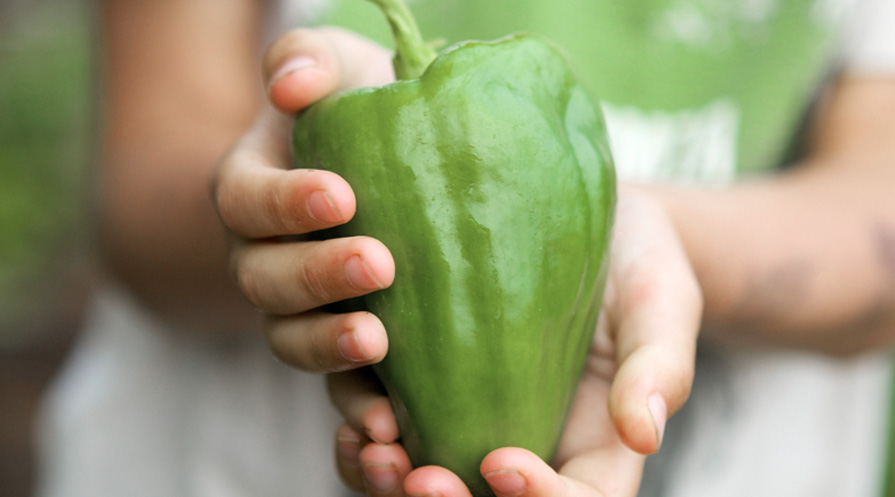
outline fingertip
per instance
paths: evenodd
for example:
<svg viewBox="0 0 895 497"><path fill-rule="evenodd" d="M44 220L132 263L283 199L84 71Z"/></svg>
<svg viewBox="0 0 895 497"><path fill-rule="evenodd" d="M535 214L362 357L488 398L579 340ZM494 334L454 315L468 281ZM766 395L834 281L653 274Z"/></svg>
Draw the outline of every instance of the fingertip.
<svg viewBox="0 0 895 497"><path fill-rule="evenodd" d="M291 202L295 207L290 208L287 214L292 214L297 221L307 225L307 230L321 229L343 224L351 220L356 212L356 198L353 190L344 178L335 172L322 169L312 169L300 167L279 173L285 175L277 179L275 185L284 190L282 203Z"/></svg>
<svg viewBox="0 0 895 497"><path fill-rule="evenodd" d="M496 470L483 475L489 485L498 496L516 496L524 494L529 486L527 478L518 470L514 468L506 468L508 469Z"/></svg>
<svg viewBox="0 0 895 497"><path fill-rule="evenodd" d="M345 272L348 282L356 289L360 291L365 292L384 289L387 285L383 283L379 275L383 270L374 271L368 262L366 257L359 255L354 255L347 260L345 264Z"/></svg>
<svg viewBox="0 0 895 497"><path fill-rule="evenodd" d="M349 220L336 202L332 194L326 190L316 190L309 195L307 201L308 213L312 219L322 225L326 225L330 224L334 225L343 224Z"/></svg>
<svg viewBox="0 0 895 497"><path fill-rule="evenodd" d="M609 412L623 441L630 449L642 454L651 454L658 451L664 437L667 419L685 403L691 390L693 376L692 359L688 352L675 353L668 347L661 348L654 345L646 345L639 348L627 357L619 368L611 388L609 400Z"/></svg>
<svg viewBox="0 0 895 497"><path fill-rule="evenodd" d="M664 434L668 411L667 410L667 404L662 396L657 393L652 393L647 399L647 407L650 414L655 432L655 448L654 452L658 451L664 438Z"/></svg>
<svg viewBox="0 0 895 497"><path fill-rule="evenodd" d="M661 395L644 387L630 386L624 389L624 384L614 384L610 394L609 411L621 439L628 448L640 454L652 454L659 450L664 433L667 411L667 405Z"/></svg>
<svg viewBox="0 0 895 497"><path fill-rule="evenodd" d="M371 237L359 236L353 240L354 245L353 249L354 256L346 261L346 269L349 279L353 285L359 289L366 291L380 290L391 286L395 277L395 263L390 251L381 241Z"/></svg>
<svg viewBox="0 0 895 497"><path fill-rule="evenodd" d="M363 415L362 420L365 430L366 435L372 440L380 444L389 444L393 443L398 439L399 433L396 419L387 398L383 397L371 403L367 410Z"/></svg>
<svg viewBox="0 0 895 497"><path fill-rule="evenodd" d="M289 113L295 113L300 111L332 92L337 87L338 77L329 69L316 65L306 65L293 71L287 72L270 82L268 88L268 97L272 104L281 111ZM299 59L309 59L304 56Z"/></svg>
<svg viewBox="0 0 895 497"><path fill-rule="evenodd" d="M356 212L356 197L352 188L348 182L341 176L328 170L327 173L332 174L333 178L326 185L329 196L334 208L337 212L342 223L347 222L353 218Z"/></svg>
<svg viewBox="0 0 895 497"><path fill-rule="evenodd" d="M283 112L291 113L298 112L314 102L339 89L378 85L393 81L394 77L391 67L391 55L389 51L358 35L343 29L332 27L328 28L295 29L280 37L266 52L262 69L269 98L273 105Z"/></svg>
<svg viewBox="0 0 895 497"><path fill-rule="evenodd" d="M387 333L381 321L376 316L369 312L363 311L346 315L347 321L345 325L348 331L353 332L352 338L355 346L358 350L358 355L363 358L364 365L374 364L380 362L386 355L388 348L388 338Z"/></svg>
<svg viewBox="0 0 895 497"><path fill-rule="evenodd" d="M396 444L384 444L370 443L361 450L359 457L364 477L365 485L374 495L392 495L394 491L402 485L407 475L412 469L410 461L402 447Z"/></svg>
<svg viewBox="0 0 895 497"><path fill-rule="evenodd" d="M423 466L410 472L404 480L404 489L407 496L422 497L471 497L469 490L458 476L444 468L436 466Z"/></svg>
<svg viewBox="0 0 895 497"><path fill-rule="evenodd" d="M368 258L367 262L381 284L383 289L389 287L393 284L395 277L395 263L392 254L385 244L376 239Z"/></svg>
<svg viewBox="0 0 895 497"><path fill-rule="evenodd" d="M273 71L268 80L268 87L272 86L287 76L305 69L314 68L318 66L316 59L307 55L298 54L292 56L279 64Z"/></svg>
<svg viewBox="0 0 895 497"><path fill-rule="evenodd" d="M486 456L481 465L481 472L486 481L498 497L506 497L522 495L530 495L558 497L568 495L562 478L545 462L537 455L525 449L509 447L493 451Z"/></svg>
<svg viewBox="0 0 895 497"><path fill-rule="evenodd" d="M337 58L333 46L318 30L308 29L295 29L286 33L273 43L266 53L262 67L265 84L270 101L275 107L284 112L291 113L297 112L335 90L339 83L339 65L335 62Z"/></svg>
<svg viewBox="0 0 895 497"><path fill-rule="evenodd" d="M517 469L522 469L534 467L545 464L537 455L528 450L515 447L505 447L491 451L483 460L480 469L483 475L495 472L506 470L510 468Z"/></svg>
<svg viewBox="0 0 895 497"><path fill-rule="evenodd" d="M397 444L384 444L375 442L366 445L361 450L359 456L362 464L393 464L396 468L406 469L409 473L410 463L409 458L401 445Z"/></svg>
<svg viewBox="0 0 895 497"><path fill-rule="evenodd" d="M658 447L655 442L655 426L648 412L645 401L643 405L643 409L633 408L630 403L610 401L610 414L619 436L626 447L640 454L649 454L655 452Z"/></svg>

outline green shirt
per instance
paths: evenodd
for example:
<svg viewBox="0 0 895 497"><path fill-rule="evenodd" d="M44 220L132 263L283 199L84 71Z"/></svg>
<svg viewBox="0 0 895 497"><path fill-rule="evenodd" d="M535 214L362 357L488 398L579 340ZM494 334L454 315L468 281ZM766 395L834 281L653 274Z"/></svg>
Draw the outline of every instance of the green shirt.
<svg viewBox="0 0 895 497"><path fill-rule="evenodd" d="M566 50L587 86L603 102L621 178L650 181L672 180L724 185L739 174L763 170L781 164L822 79L828 74L843 16L827 3L814 0L644 0L640 1L592 0L541 1L537 0L418 0L409 2L426 37L451 42L467 39L493 39L514 31L527 30L545 34ZM359 0L335 0L326 20L350 28L386 44L390 43L385 21L373 5Z"/></svg>

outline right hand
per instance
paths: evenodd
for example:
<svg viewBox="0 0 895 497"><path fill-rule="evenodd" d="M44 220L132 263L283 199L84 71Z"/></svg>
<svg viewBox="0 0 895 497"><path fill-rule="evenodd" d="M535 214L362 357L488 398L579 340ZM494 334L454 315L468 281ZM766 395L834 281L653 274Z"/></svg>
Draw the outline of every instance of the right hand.
<svg viewBox="0 0 895 497"><path fill-rule="evenodd" d="M272 352L283 362L303 370L319 372L341 371L378 362L386 355L387 339L383 324L371 313L330 314L319 310L324 305L389 287L394 277L394 262L388 249L380 242L370 237L353 237L314 241L302 239L301 235L345 223L356 213L354 192L344 179L329 171L311 169L302 164L293 170L289 149L292 115L332 92L346 88L384 84L394 79L388 51L349 32L333 28L293 30L276 41L265 55L263 70L269 98L256 120L222 162L212 180L211 189L216 208L229 236L230 268L242 293L266 315L266 335Z"/></svg>

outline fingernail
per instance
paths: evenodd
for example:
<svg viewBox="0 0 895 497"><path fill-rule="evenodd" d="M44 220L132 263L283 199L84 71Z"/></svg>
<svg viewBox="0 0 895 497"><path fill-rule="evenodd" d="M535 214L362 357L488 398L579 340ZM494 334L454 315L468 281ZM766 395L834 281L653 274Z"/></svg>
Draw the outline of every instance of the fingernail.
<svg viewBox="0 0 895 497"><path fill-rule="evenodd" d="M360 343L355 330L351 330L342 333L337 340L337 347L342 357L352 362L365 362L370 360L370 356L365 351Z"/></svg>
<svg viewBox="0 0 895 497"><path fill-rule="evenodd" d="M365 463L362 465L365 480L369 489L381 493L391 492L397 486L397 471L395 465L391 463Z"/></svg>
<svg viewBox="0 0 895 497"><path fill-rule="evenodd" d="M483 475L486 480L493 490L502 496L511 497L520 495L527 489L527 482L524 476L518 470L510 468L490 472Z"/></svg>
<svg viewBox="0 0 895 497"><path fill-rule="evenodd" d="M347 277L350 283L356 288L360 290L377 290L386 288L378 279L363 259L359 256L352 256L346 263L345 268Z"/></svg>
<svg viewBox="0 0 895 497"><path fill-rule="evenodd" d="M278 81L291 74L306 68L315 67L317 64L316 60L307 56L301 56L289 59L279 66L272 74L269 80L269 87L275 85Z"/></svg>
<svg viewBox="0 0 895 497"><path fill-rule="evenodd" d="M344 218L329 193L324 190L319 190L311 193L308 199L308 211L311 217L318 221L325 223L339 223L344 222Z"/></svg>
<svg viewBox="0 0 895 497"><path fill-rule="evenodd" d="M652 418L656 435L657 446L661 446L667 419L667 407L662 395L655 393L648 397L647 402L647 406Z"/></svg>

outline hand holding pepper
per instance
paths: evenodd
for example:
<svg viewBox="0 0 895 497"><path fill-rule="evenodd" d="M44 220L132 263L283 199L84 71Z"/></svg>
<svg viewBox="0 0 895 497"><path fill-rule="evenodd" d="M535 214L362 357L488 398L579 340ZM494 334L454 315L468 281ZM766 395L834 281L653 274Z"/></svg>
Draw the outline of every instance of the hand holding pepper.
<svg viewBox="0 0 895 497"><path fill-rule="evenodd" d="M636 494L645 454L658 450L666 418L684 403L689 391L701 297L676 236L660 206L639 190L621 189L611 267L603 313L567 428L552 467L529 452L515 448L497 449L484 460L482 470L498 495L517 495L511 487L522 481L529 495L560 496L595 495L619 496ZM386 354L386 332L374 316L364 313L333 315L318 311L321 305L370 292L390 284L395 271L388 249L369 237L322 241L287 241L281 237L307 233L346 222L354 214L354 199L350 186L333 173L314 170L287 171L290 118L268 109L225 161L213 188L222 219L235 235L232 251L233 269L246 295L271 317L267 327L271 348L278 357L299 368L318 371L338 371L378 362ZM401 446L395 443L399 434L388 403L365 372L332 376L332 396L348 422L340 431L339 468L347 484L376 496L415 494L469 495L458 478L443 468L427 467L413 470ZM295 112L338 88L381 84L391 79L389 53L340 30L301 31L283 36L269 51L264 64L271 102L283 112Z"/></svg>
<svg viewBox="0 0 895 497"><path fill-rule="evenodd" d="M517 448L498 449L485 457L480 470L498 496L582 497L587 496L616 497L636 496L646 455L660 449L665 420L686 401L692 379L696 338L701 310L701 295L677 236L660 204L634 187L621 187L608 284L601 317L569 421L555 458L549 466L530 452ZM345 481L358 490L365 487L374 496L431 495L466 497L470 495L459 478L442 468L426 467L413 470L402 448L396 443L397 427L387 403L362 371L332 375L330 385L334 400L345 415L347 423L338 431L339 467ZM405 483L386 490L393 483L403 479Z"/></svg>
<svg viewBox="0 0 895 497"><path fill-rule="evenodd" d="M301 240L299 236L349 221L355 211L355 199L350 186L335 173L309 169L289 170L289 134L292 118L268 106L221 164L211 189L221 219L231 234L230 269L246 297L267 315L265 330L273 353L284 362L304 370L322 372L339 371L380 361L386 353L387 339L382 323L371 313L329 314L318 311L323 305L387 287L394 279L394 264L387 247L373 238L357 237L318 241ZM392 77L386 52L343 31L333 30L291 32L269 51L264 65L272 103L283 112L295 112L336 89L387 82Z"/></svg>

